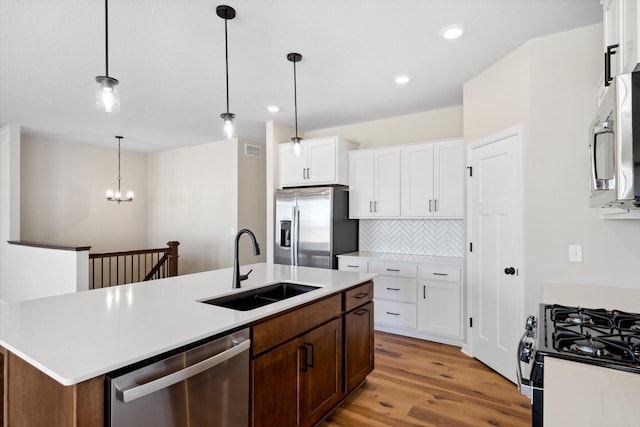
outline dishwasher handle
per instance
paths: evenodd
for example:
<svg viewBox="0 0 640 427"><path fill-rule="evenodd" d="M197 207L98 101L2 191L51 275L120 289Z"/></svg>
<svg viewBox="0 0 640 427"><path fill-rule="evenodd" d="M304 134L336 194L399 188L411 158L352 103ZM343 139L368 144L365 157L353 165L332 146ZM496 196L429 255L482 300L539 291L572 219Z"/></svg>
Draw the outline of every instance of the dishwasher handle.
<svg viewBox="0 0 640 427"><path fill-rule="evenodd" d="M152 393L180 382L227 361L250 348L251 340L247 339L232 347L227 350L179 371L175 372L142 385L137 386L124 390L117 389L117 395L118 399L125 403L131 402Z"/></svg>

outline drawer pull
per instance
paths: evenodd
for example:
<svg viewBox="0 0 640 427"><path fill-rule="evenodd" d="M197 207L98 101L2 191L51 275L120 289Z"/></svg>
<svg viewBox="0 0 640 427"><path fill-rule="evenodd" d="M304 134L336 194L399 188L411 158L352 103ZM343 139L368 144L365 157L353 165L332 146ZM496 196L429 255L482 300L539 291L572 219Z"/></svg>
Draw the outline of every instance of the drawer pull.
<svg viewBox="0 0 640 427"><path fill-rule="evenodd" d="M359 268L359 265L347 265L347 267L352 268Z"/></svg>
<svg viewBox="0 0 640 427"><path fill-rule="evenodd" d="M392 291L398 291L401 289L399 288L392 288L388 287L385 289Z"/></svg>
<svg viewBox="0 0 640 427"><path fill-rule="evenodd" d="M400 270L398 269L393 269L387 268L386 270L390 272L400 272Z"/></svg>
<svg viewBox="0 0 640 427"><path fill-rule="evenodd" d="M433 273L433 275L440 276L448 276L448 274L446 273Z"/></svg>
<svg viewBox="0 0 640 427"><path fill-rule="evenodd" d="M397 316L401 315L399 314L401 313L395 313L387 311L386 314Z"/></svg>
<svg viewBox="0 0 640 427"><path fill-rule="evenodd" d="M366 293L360 293L356 295L355 294L354 298L361 299L362 299L368 296L370 294Z"/></svg>
<svg viewBox="0 0 640 427"><path fill-rule="evenodd" d="M361 316L365 314L366 313L368 313L368 310L363 308L364 309L357 310L359 311L354 312L355 315Z"/></svg>

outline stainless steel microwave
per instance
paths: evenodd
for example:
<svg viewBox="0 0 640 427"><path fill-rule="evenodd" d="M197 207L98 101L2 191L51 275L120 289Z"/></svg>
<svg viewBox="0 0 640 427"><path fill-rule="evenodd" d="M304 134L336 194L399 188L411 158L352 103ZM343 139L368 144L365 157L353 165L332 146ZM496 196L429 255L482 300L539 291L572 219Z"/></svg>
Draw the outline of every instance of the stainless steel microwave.
<svg viewBox="0 0 640 427"><path fill-rule="evenodd" d="M608 89L591 127L591 140L589 145L590 177L590 207L616 207L626 209L640 209L640 71L615 77Z"/></svg>

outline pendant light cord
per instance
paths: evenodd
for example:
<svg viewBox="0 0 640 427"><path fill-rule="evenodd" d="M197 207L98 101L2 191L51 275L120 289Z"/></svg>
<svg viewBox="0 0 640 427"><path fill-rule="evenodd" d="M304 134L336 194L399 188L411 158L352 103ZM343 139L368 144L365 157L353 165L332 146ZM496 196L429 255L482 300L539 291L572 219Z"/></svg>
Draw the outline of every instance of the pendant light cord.
<svg viewBox="0 0 640 427"><path fill-rule="evenodd" d="M295 123L295 130L296 138L298 138L298 130L297 109L297 89L296 68L296 61L293 61L294 77L294 103Z"/></svg>
<svg viewBox="0 0 640 427"><path fill-rule="evenodd" d="M105 0L105 47L106 77L109 77L109 65L108 44L108 0Z"/></svg>
<svg viewBox="0 0 640 427"><path fill-rule="evenodd" d="M228 56L228 51L227 30L227 23L228 19L226 17L225 20L225 52L226 74L226 96L227 114L229 114L229 77Z"/></svg>
<svg viewBox="0 0 640 427"><path fill-rule="evenodd" d="M120 146L122 137L117 137L118 141L118 193L121 193L121 151Z"/></svg>

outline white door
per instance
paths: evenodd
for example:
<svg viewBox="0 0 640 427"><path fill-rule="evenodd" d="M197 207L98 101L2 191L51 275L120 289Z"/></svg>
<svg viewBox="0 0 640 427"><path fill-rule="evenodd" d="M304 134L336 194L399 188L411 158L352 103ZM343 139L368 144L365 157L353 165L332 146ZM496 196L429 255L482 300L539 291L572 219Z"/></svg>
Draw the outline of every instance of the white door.
<svg viewBox="0 0 640 427"><path fill-rule="evenodd" d="M464 154L462 141L454 141L434 144L434 216L438 217L455 218L463 218L464 214Z"/></svg>
<svg viewBox="0 0 640 427"><path fill-rule="evenodd" d="M283 143L279 145L279 161L281 162L280 169L280 186L289 186L306 184L306 182L307 154L306 145L304 141L302 143L301 152L299 156L294 155L292 152L290 143Z"/></svg>
<svg viewBox="0 0 640 427"><path fill-rule="evenodd" d="M468 258L468 281L470 292L472 326L470 330L472 355L515 383L517 344L523 328L522 251L522 185L521 128L517 128L470 144L468 150L469 165L472 169L468 182L469 242L471 246Z"/></svg>
<svg viewBox="0 0 640 427"><path fill-rule="evenodd" d="M402 193L401 198L402 208L401 210L403 218L420 218L433 216L433 195L434 175L433 170L434 144L422 144L401 148L401 161L402 169L401 173ZM459 168L463 167L462 161Z"/></svg>
<svg viewBox="0 0 640 427"><path fill-rule="evenodd" d="M306 176L309 183L330 183L336 181L336 157L337 147L335 138L315 140L307 142L308 167Z"/></svg>
<svg viewBox="0 0 640 427"><path fill-rule="evenodd" d="M375 151L375 195L373 208L375 216L384 217L400 217L400 149L385 149Z"/></svg>
<svg viewBox="0 0 640 427"><path fill-rule="evenodd" d="M353 151L349 153L349 218L369 218L374 216L373 210L374 190L374 155L373 151Z"/></svg>

